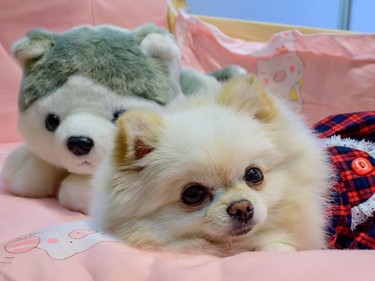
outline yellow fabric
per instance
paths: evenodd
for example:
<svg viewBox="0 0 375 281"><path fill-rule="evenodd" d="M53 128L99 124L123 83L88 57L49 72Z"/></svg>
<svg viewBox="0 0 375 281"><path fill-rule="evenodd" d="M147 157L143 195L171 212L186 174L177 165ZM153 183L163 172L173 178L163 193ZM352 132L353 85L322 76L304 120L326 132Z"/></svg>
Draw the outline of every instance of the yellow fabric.
<svg viewBox="0 0 375 281"><path fill-rule="evenodd" d="M266 42L276 33L287 30L298 30L302 33L306 34L321 33L348 33L348 31L335 30L329 29L323 29L292 25L287 25L271 23L250 21L216 17L205 16L201 15L194 15L206 22L214 25L220 29L224 33L232 37L242 39L247 41ZM168 0L169 9L168 18L169 26L171 31L174 32L175 18L179 9L187 9L187 5L185 0Z"/></svg>

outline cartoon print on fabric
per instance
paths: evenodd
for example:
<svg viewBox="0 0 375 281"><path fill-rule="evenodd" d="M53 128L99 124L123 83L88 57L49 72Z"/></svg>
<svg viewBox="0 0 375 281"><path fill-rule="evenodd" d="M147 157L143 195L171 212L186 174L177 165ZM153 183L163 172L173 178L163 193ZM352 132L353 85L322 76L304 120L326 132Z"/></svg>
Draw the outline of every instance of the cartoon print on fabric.
<svg viewBox="0 0 375 281"><path fill-rule="evenodd" d="M19 237L2 245L0 249L0 264L12 263L18 254L25 254L34 250L44 250L50 258L57 260L62 260L67 259L77 254L85 252L100 242L118 241L119 240L96 229L97 228L94 224L92 220L81 220L83 221L78 221L60 224L50 227L39 232L36 232Z"/></svg>
<svg viewBox="0 0 375 281"><path fill-rule="evenodd" d="M253 54L257 57L264 57L256 63L256 74L265 85L267 89L283 98L291 107L291 108L297 112L301 111L302 105L302 101L300 95L301 88L303 84L304 65L300 57L298 56L295 45L295 37L293 31L287 31L273 36L264 49Z"/></svg>

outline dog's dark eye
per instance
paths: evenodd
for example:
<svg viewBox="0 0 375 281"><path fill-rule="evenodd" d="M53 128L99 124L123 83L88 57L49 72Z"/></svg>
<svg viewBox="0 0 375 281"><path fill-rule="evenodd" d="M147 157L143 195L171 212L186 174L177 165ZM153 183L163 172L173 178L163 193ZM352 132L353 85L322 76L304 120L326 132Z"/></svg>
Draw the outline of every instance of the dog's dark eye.
<svg viewBox="0 0 375 281"><path fill-rule="evenodd" d="M53 132L55 131L60 124L60 118L55 114L51 113L47 115L45 121L45 126L48 131Z"/></svg>
<svg viewBox="0 0 375 281"><path fill-rule="evenodd" d="M124 110L118 110L120 111L116 111L113 115L113 118L111 120L114 124L120 116L126 111Z"/></svg>
<svg viewBox="0 0 375 281"><path fill-rule="evenodd" d="M190 206L194 206L198 205L202 203L208 198L210 197L210 194L207 188L199 184L189 184L185 189L182 194L182 195L181 199L183 203Z"/></svg>
<svg viewBox="0 0 375 281"><path fill-rule="evenodd" d="M257 185L258 184L262 183L262 182L264 178L262 171L258 168L254 167L250 167L245 170L245 173L243 180L244 179L249 186Z"/></svg>

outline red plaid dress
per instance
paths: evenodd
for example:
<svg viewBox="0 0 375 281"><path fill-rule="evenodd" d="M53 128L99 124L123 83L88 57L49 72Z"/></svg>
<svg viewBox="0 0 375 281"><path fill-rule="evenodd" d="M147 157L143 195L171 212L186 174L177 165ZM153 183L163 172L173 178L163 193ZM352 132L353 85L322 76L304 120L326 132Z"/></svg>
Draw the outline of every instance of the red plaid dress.
<svg viewBox="0 0 375 281"><path fill-rule="evenodd" d="M329 146L328 148L333 165L337 175L337 180L333 190L331 216L330 223L328 227L329 236L329 247L339 249L375 249L375 209L370 206L365 219L359 223L353 224L355 216L361 215L360 210L363 206L372 203L375 207L375 160L369 153L348 147L340 146ZM375 111L371 111L330 116L316 124L314 128L319 134L319 138L328 138L334 135L339 135L342 139L349 138L360 141L363 140L370 141L375 143ZM352 167L352 161L359 158L366 158L371 164L372 170L364 175L359 175Z"/></svg>

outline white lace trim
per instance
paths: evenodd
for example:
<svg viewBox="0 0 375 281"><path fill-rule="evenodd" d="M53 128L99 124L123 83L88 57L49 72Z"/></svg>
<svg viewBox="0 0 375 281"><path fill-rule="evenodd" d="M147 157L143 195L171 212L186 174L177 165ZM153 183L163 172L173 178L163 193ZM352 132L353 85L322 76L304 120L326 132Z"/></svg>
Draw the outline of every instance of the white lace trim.
<svg viewBox="0 0 375 281"><path fill-rule="evenodd" d="M374 216L375 210L375 194L373 194L368 200L356 206L351 209L351 214L352 218L351 225L351 230L354 231L357 225L363 224L364 223L369 219Z"/></svg>
<svg viewBox="0 0 375 281"><path fill-rule="evenodd" d="M324 140L327 146L341 146L350 148L366 152L371 156L375 158L375 143L370 141L363 140L359 141L354 139L348 138L342 138L338 135L334 135ZM375 194L373 194L368 200L356 206L351 209L351 215L352 219L351 224L351 230L354 231L357 226L366 222L375 215Z"/></svg>
<svg viewBox="0 0 375 281"><path fill-rule="evenodd" d="M359 141L354 139L348 138L340 138L342 137L338 135L334 135L330 137L325 139L326 145L329 146L339 146L348 147L353 149L360 150L366 152L375 158L375 143L370 141L363 140Z"/></svg>

